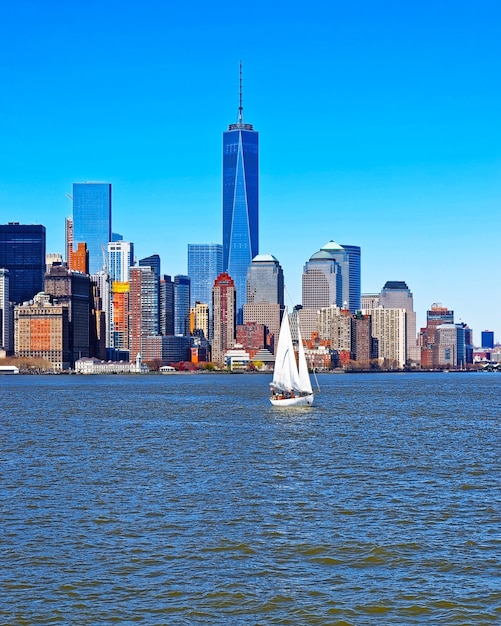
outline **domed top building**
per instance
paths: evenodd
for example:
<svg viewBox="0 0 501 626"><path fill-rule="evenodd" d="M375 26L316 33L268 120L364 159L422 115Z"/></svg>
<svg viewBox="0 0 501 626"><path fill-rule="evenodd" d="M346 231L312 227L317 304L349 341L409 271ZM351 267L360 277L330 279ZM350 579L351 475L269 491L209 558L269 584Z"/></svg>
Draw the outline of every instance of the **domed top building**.
<svg viewBox="0 0 501 626"><path fill-rule="evenodd" d="M303 307L316 309L336 305L340 308L348 309L353 313L360 309L361 289L360 266L360 246L340 245L331 239L318 251L312 255L304 267L302 284L303 288Z"/></svg>

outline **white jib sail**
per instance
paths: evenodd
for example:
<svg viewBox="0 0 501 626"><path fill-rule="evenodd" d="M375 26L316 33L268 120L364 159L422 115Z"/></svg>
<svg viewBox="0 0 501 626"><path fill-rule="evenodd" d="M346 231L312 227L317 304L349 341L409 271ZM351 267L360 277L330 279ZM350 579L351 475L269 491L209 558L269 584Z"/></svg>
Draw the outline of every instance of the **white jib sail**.
<svg viewBox="0 0 501 626"><path fill-rule="evenodd" d="M288 391L293 389L300 390L300 383L292 341L290 330L289 321L287 312L284 312L282 320L277 348L272 386L280 390Z"/></svg>
<svg viewBox="0 0 501 626"><path fill-rule="evenodd" d="M300 329L298 323L298 339L299 373L299 380L300 390L303 392L312 393L311 381L307 365Z"/></svg>

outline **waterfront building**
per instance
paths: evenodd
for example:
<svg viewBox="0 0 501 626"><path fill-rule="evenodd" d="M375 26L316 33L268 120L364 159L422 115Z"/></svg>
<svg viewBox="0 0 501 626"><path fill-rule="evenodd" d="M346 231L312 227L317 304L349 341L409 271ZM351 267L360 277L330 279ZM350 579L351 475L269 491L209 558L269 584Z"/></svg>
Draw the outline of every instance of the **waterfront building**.
<svg viewBox="0 0 501 626"><path fill-rule="evenodd" d="M157 305L155 283L156 279L154 270L148 266L139 266L130 268L130 289L129 302L130 310L129 343L130 358L133 360L139 355L144 356L146 352L146 337L158 334L158 328Z"/></svg>
<svg viewBox="0 0 501 626"><path fill-rule="evenodd" d="M454 311L449 310L440 303L434 303L427 312L427 323L425 328L421 328L419 339L419 343L421 350L421 367L427 369L436 367L437 361L436 352L432 352L434 344L438 343L438 337L436 331L437 327L443 324L454 324Z"/></svg>
<svg viewBox="0 0 501 626"><path fill-rule="evenodd" d="M19 304L30 300L38 293L43 291L46 266L46 228L41 225L27 225L11 222L7 224L0 224L0 268L9 270L9 297L11 302Z"/></svg>
<svg viewBox="0 0 501 626"><path fill-rule="evenodd" d="M232 371L245 370L249 363L250 359L250 355L246 351L242 345L235 343L233 347L227 350L224 355L224 365Z"/></svg>
<svg viewBox="0 0 501 626"><path fill-rule="evenodd" d="M374 349L372 337L372 320L370 315L364 314L359 311L352 317L352 324L351 337L352 341L351 352L351 358L355 361L362 367L366 368L370 366L370 362L374 357Z"/></svg>
<svg viewBox="0 0 501 626"><path fill-rule="evenodd" d="M280 326L284 310L284 280L282 267L274 256L267 254L255 256L247 271L247 301L243 308L243 323L254 322L265 325L268 329L272 340L270 347L274 352L274 346L278 341Z"/></svg>
<svg viewBox="0 0 501 626"><path fill-rule="evenodd" d="M134 264L134 244L131 242L120 240L118 241L112 241L108 243L107 248L108 261L107 262L108 270L111 281L124 282L129 282L130 278L130 269Z"/></svg>
<svg viewBox="0 0 501 626"><path fill-rule="evenodd" d="M417 343L416 326L416 314L413 309L413 295L407 285L404 281L387 281L384 286L379 295L379 305L385 308L403 308L406 312L406 359L408 363L420 363L421 357L421 353L420 348Z"/></svg>
<svg viewBox="0 0 501 626"><path fill-rule="evenodd" d="M209 305L209 315L212 316L212 288L215 280L223 270L223 249L222 244L212 243L210 244L188 244L187 260L188 274L190 281L190 306L193 307L195 302L206 303Z"/></svg>
<svg viewBox="0 0 501 626"><path fill-rule="evenodd" d="M167 365L180 362L190 361L191 357L190 345L191 346L190 338L186 336L166 335L159 335L157 336L148 336L145 340L145 360L149 362L156 361Z"/></svg>
<svg viewBox="0 0 501 626"><path fill-rule="evenodd" d="M455 368L457 365L457 329L455 324L451 323L445 323L435 327L435 342L432 347L433 355L433 367L444 368Z"/></svg>
<svg viewBox="0 0 501 626"><path fill-rule="evenodd" d="M0 268L0 349L4 350L6 354L11 354L14 347L14 332L13 309L9 299L9 269Z"/></svg>
<svg viewBox="0 0 501 626"><path fill-rule="evenodd" d="M237 316L238 323L242 323L243 315L242 308L246 300L246 286L247 270L253 259L258 253L258 208L259 200L258 185L258 133L252 125L244 121L242 93L242 74L240 65L240 101L236 123L230 124L227 131L223 132L223 270L231 276L235 285L238 311Z"/></svg>
<svg viewBox="0 0 501 626"><path fill-rule="evenodd" d="M198 336L202 338L207 339L209 335L209 305L203 302L195 302L194 306L190 308L189 327L189 334Z"/></svg>
<svg viewBox="0 0 501 626"><path fill-rule="evenodd" d="M383 366L392 369L403 369L406 362L406 313L404 308L396 308L392 309L379 307L370 311L362 311L362 314L370 314L372 325L372 335L377 341L379 360Z"/></svg>
<svg viewBox="0 0 501 626"><path fill-rule="evenodd" d="M445 323L452 324L454 323L454 311L446 309L448 307L443 307L441 303L433 303L431 309L427 311L427 324L425 329L425 339L424 343L430 345L436 343L435 331L438 326Z"/></svg>
<svg viewBox="0 0 501 626"><path fill-rule="evenodd" d="M160 286L159 284L160 294L160 334L168 336L174 335L174 282L170 275L163 275L160 280Z"/></svg>
<svg viewBox="0 0 501 626"><path fill-rule="evenodd" d="M485 330L481 332L481 347L484 348L489 349L493 349L494 347L494 332L489 330Z"/></svg>
<svg viewBox="0 0 501 626"><path fill-rule="evenodd" d="M461 322L455 324L456 330L456 366L461 369L466 369L469 364L473 363L473 346L470 342L471 338L471 330L465 323Z"/></svg>
<svg viewBox="0 0 501 626"><path fill-rule="evenodd" d="M212 354L212 360L216 362L223 363L224 359L224 355L227 350L233 347L235 340L236 316L236 290L234 281L228 273L222 272L216 279L214 283L212 295L213 299L213 331Z"/></svg>
<svg viewBox="0 0 501 626"><path fill-rule="evenodd" d="M101 270L106 263L106 253L108 244L112 239L111 223L112 219L112 191L110 183L102 182L73 183L73 253L78 243L86 243L89 254L89 274L94 274Z"/></svg>
<svg viewBox="0 0 501 626"><path fill-rule="evenodd" d="M190 296L190 278L186 275L176 275L174 278L174 334L182 336L189 336Z"/></svg>
<svg viewBox="0 0 501 626"><path fill-rule="evenodd" d="M148 373L149 369L147 365L143 363L139 354L134 362L124 361L114 362L106 361L95 358L83 358L78 360L75 364L75 372L78 374L92 375L101 374L143 374Z"/></svg>
<svg viewBox="0 0 501 626"><path fill-rule="evenodd" d="M45 276L45 293L53 297L59 304L68 308L69 335L70 363L72 367L78 358L94 356L91 352L91 348L95 334L95 321L92 317L91 297L92 293L90 277L86 274L71 270L65 266L59 266L53 265Z"/></svg>
<svg viewBox="0 0 501 626"><path fill-rule="evenodd" d="M71 365L70 337L69 328L69 309L67 305L53 302L53 297L42 292L35 295L32 302L16 306L14 311L15 327L15 354L20 357L49 360L55 371L62 371L68 369Z"/></svg>

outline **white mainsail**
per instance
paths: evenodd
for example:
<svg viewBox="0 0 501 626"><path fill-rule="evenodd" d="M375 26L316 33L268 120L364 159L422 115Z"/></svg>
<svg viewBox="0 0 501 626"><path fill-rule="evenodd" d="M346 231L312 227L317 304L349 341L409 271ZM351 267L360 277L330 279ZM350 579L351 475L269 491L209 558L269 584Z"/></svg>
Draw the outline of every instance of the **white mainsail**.
<svg viewBox="0 0 501 626"><path fill-rule="evenodd" d="M272 387L279 390L286 391L294 389L300 391L301 385L295 358L288 316L287 312L284 312L281 325L276 355Z"/></svg>

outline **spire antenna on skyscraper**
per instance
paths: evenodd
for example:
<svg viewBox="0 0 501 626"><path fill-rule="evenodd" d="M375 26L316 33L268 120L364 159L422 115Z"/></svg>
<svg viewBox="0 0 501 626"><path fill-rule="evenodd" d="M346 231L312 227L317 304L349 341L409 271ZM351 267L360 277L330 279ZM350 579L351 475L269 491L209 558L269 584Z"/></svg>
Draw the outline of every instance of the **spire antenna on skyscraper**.
<svg viewBox="0 0 501 626"><path fill-rule="evenodd" d="M240 61L239 72L239 104L238 123L241 124L243 123L243 88L242 65L242 61Z"/></svg>
<svg viewBox="0 0 501 626"><path fill-rule="evenodd" d="M237 295L237 319L239 324L243 318L243 305L246 301L246 285L247 271L258 251L258 150L258 132L254 130L252 124L246 123L243 118L243 96L242 63L240 63L239 100L238 116L236 122L228 126L228 130L223 133L223 271L227 271L234 281Z"/></svg>

